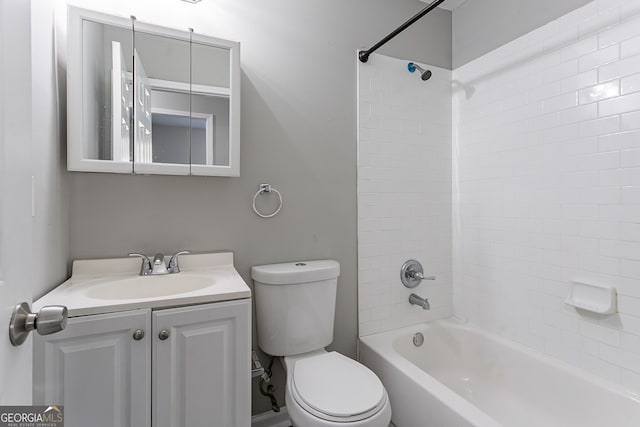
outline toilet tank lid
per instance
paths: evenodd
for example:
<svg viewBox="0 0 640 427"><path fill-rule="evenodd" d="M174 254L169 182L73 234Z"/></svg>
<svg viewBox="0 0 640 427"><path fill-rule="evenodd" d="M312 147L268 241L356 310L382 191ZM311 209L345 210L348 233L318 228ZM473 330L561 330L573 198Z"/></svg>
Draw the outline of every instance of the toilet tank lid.
<svg viewBox="0 0 640 427"><path fill-rule="evenodd" d="M251 276L253 280L262 283L272 285L281 285L294 284L334 279L338 277L340 273L340 266L338 262L333 260L318 260L314 261L303 261L257 266L252 267Z"/></svg>

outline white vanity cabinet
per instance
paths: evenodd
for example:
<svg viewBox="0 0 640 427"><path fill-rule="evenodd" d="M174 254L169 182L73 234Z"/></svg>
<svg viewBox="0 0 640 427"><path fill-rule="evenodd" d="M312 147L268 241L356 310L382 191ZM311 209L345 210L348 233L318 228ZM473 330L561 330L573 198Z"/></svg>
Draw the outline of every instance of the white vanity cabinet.
<svg viewBox="0 0 640 427"><path fill-rule="evenodd" d="M239 300L156 310L148 309L70 318L66 329L56 335L36 336L34 351L34 404L64 404L65 426L70 427L146 427L250 426L250 299Z"/></svg>

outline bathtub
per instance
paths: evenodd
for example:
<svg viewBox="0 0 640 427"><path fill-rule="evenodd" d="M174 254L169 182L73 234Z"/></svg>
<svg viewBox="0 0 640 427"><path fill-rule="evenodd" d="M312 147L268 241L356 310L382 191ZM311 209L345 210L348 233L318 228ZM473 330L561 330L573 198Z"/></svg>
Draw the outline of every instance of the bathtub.
<svg viewBox="0 0 640 427"><path fill-rule="evenodd" d="M440 321L360 338L360 360L380 377L388 392L393 412L392 421L398 427L613 427L640 426L640 397L573 367L519 345L468 326L462 326L449 321ZM424 343L417 348L413 343L414 334L420 332L424 337Z"/></svg>

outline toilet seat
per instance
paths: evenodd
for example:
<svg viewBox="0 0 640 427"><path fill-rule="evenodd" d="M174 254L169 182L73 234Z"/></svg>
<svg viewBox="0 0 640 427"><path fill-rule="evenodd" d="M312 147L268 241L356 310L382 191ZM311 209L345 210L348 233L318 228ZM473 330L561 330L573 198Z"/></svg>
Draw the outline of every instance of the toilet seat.
<svg viewBox="0 0 640 427"><path fill-rule="evenodd" d="M338 422L355 422L367 419L378 413L387 403L387 394L379 378L370 370L361 364L336 352L329 352L297 360L291 374L290 389L291 395L298 405L314 416L324 420Z"/></svg>

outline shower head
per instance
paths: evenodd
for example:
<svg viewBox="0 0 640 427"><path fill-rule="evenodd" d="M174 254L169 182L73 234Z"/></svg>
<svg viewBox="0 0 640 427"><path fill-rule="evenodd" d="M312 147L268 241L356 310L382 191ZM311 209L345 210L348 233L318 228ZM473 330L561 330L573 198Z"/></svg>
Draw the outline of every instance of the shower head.
<svg viewBox="0 0 640 427"><path fill-rule="evenodd" d="M421 79L424 81L426 81L430 79L432 75L432 73L430 70L426 70L421 67L413 62L409 62L407 67L410 72L413 73L417 70L419 71Z"/></svg>

